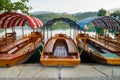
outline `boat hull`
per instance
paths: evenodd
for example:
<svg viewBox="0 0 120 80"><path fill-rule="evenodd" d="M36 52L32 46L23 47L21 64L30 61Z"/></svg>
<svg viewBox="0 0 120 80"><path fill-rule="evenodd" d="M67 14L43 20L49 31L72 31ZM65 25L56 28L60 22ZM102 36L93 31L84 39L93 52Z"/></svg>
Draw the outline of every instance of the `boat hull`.
<svg viewBox="0 0 120 80"><path fill-rule="evenodd" d="M13 65L24 63L30 58L32 54L34 54L35 51L39 48L42 43L43 39L41 35L40 37L38 34L38 37L34 37L34 35L30 35L30 37L28 36L29 37L25 37L15 42L12 43L14 44L11 44L2 48L0 48L1 53L0 56L0 66L2 67L7 66L11 67L9 66L15 66ZM35 34L37 32L31 32ZM13 50L16 49L17 48L17 50Z"/></svg>
<svg viewBox="0 0 120 80"><path fill-rule="evenodd" d="M76 45L72 39L67 37L65 34L58 34L54 36L47 41L45 45L42 54L41 52L41 57L40 59L41 63L45 66L75 66L79 65L81 60L80 59L80 55L79 53Z"/></svg>
<svg viewBox="0 0 120 80"><path fill-rule="evenodd" d="M11 58L10 60L10 56L6 56L9 57L9 59L0 59L0 66L2 67L6 67L4 66L8 67L13 66L17 64L26 57L26 54L22 55L18 55L17 57L14 57L14 54L13 57L15 58ZM12 56L12 55L11 54L11 56Z"/></svg>
<svg viewBox="0 0 120 80"><path fill-rule="evenodd" d="M79 59L73 60L75 59L71 60L73 59L41 59L42 64L45 66L76 66L80 64L80 60Z"/></svg>
<svg viewBox="0 0 120 80"><path fill-rule="evenodd" d="M76 37L77 45L86 53L87 57L88 57L93 60L95 61L93 62L97 62L102 64L113 65L120 65L120 57L112 58L107 58L100 55L100 53L95 53L95 51L86 46L87 43L82 42L83 37L85 38L83 39L89 39L87 37L83 36L81 38L80 34L79 33L79 36ZM115 53L114 53L115 55L117 54ZM85 40L83 40L83 41L84 41ZM104 52L104 54L105 54L105 53Z"/></svg>
<svg viewBox="0 0 120 80"><path fill-rule="evenodd" d="M97 61L98 63L111 65L120 65L120 58L104 58L100 56L96 55L93 55L93 59Z"/></svg>

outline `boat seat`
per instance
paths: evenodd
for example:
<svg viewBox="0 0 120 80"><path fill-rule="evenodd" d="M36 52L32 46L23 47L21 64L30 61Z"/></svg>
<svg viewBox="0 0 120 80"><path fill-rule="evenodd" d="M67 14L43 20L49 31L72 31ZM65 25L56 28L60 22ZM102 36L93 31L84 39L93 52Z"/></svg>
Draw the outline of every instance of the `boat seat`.
<svg viewBox="0 0 120 80"><path fill-rule="evenodd" d="M53 47L56 40L57 39L51 39L47 44L46 46L45 44L44 52L47 53L52 53Z"/></svg>
<svg viewBox="0 0 120 80"><path fill-rule="evenodd" d="M76 53L77 51L77 49L75 45L71 40L65 39L66 42L68 46L68 52L71 53L69 52L73 53Z"/></svg>
<svg viewBox="0 0 120 80"><path fill-rule="evenodd" d="M8 45L6 45L1 48L0 49L0 53L6 53L10 50L18 46L23 43L28 42L26 41L30 40L30 38L26 38L28 37L21 39L12 43Z"/></svg>

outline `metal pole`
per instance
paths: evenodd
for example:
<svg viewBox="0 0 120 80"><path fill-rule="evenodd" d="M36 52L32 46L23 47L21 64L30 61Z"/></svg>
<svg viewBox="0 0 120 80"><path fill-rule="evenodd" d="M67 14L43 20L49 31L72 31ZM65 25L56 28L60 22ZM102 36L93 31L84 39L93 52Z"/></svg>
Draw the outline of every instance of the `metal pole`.
<svg viewBox="0 0 120 80"><path fill-rule="evenodd" d="M51 28L51 38L52 36L52 26Z"/></svg>
<svg viewBox="0 0 120 80"><path fill-rule="evenodd" d="M7 43L7 31L5 26L5 33L6 45Z"/></svg>
<svg viewBox="0 0 120 80"><path fill-rule="evenodd" d="M22 25L22 34L24 38L24 30Z"/></svg>
<svg viewBox="0 0 120 80"><path fill-rule="evenodd" d="M71 26L70 28L70 38L71 36Z"/></svg>
<svg viewBox="0 0 120 80"><path fill-rule="evenodd" d="M14 32L14 28L12 26L12 34Z"/></svg>
<svg viewBox="0 0 120 80"><path fill-rule="evenodd" d="M43 33L44 41L45 43L45 28L43 28Z"/></svg>
<svg viewBox="0 0 120 80"><path fill-rule="evenodd" d="M36 32L38 32L38 26L36 29Z"/></svg>
<svg viewBox="0 0 120 80"><path fill-rule="evenodd" d="M48 26L47 28L47 41L48 39Z"/></svg>
<svg viewBox="0 0 120 80"><path fill-rule="evenodd" d="M40 26L39 31L40 32L42 32L42 28Z"/></svg>
<svg viewBox="0 0 120 80"><path fill-rule="evenodd" d="M59 65L59 69L58 80L59 80L63 79L61 77L61 65Z"/></svg>

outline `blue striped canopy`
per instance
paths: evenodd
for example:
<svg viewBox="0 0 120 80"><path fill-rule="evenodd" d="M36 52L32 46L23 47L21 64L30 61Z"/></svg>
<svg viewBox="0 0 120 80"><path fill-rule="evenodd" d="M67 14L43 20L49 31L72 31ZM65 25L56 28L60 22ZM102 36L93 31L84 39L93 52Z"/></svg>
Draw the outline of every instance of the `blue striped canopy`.
<svg viewBox="0 0 120 80"><path fill-rule="evenodd" d="M84 30L84 27L89 25L89 23L90 23L95 19L98 17L90 17L92 18L87 18L78 22L77 24L80 26L80 30Z"/></svg>
<svg viewBox="0 0 120 80"><path fill-rule="evenodd" d="M84 27L90 25L88 24L92 22L93 23L95 27L100 28L105 28L109 29L120 30L120 20L113 18L115 17L107 16L100 16L98 17L93 17L82 20L77 23L80 27L79 29L82 30L84 30Z"/></svg>

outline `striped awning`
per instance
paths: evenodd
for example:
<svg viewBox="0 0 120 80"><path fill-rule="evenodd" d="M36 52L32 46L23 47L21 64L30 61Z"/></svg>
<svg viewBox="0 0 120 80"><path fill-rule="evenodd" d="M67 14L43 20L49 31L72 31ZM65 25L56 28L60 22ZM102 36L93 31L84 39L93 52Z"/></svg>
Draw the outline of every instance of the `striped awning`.
<svg viewBox="0 0 120 80"><path fill-rule="evenodd" d="M110 16L102 16L98 17L94 17L85 19L78 22L78 26L79 25L81 30L83 30L86 24L88 27L89 23L91 23L92 22L95 26L97 28L105 28L109 29L120 30L120 20L114 18Z"/></svg>
<svg viewBox="0 0 120 80"><path fill-rule="evenodd" d="M39 19L32 16L30 16L18 13L12 12L5 12L7 13L0 14L0 28L9 28L19 26L25 26L27 20L32 29L40 27L44 26L43 25L43 24L42 20Z"/></svg>

